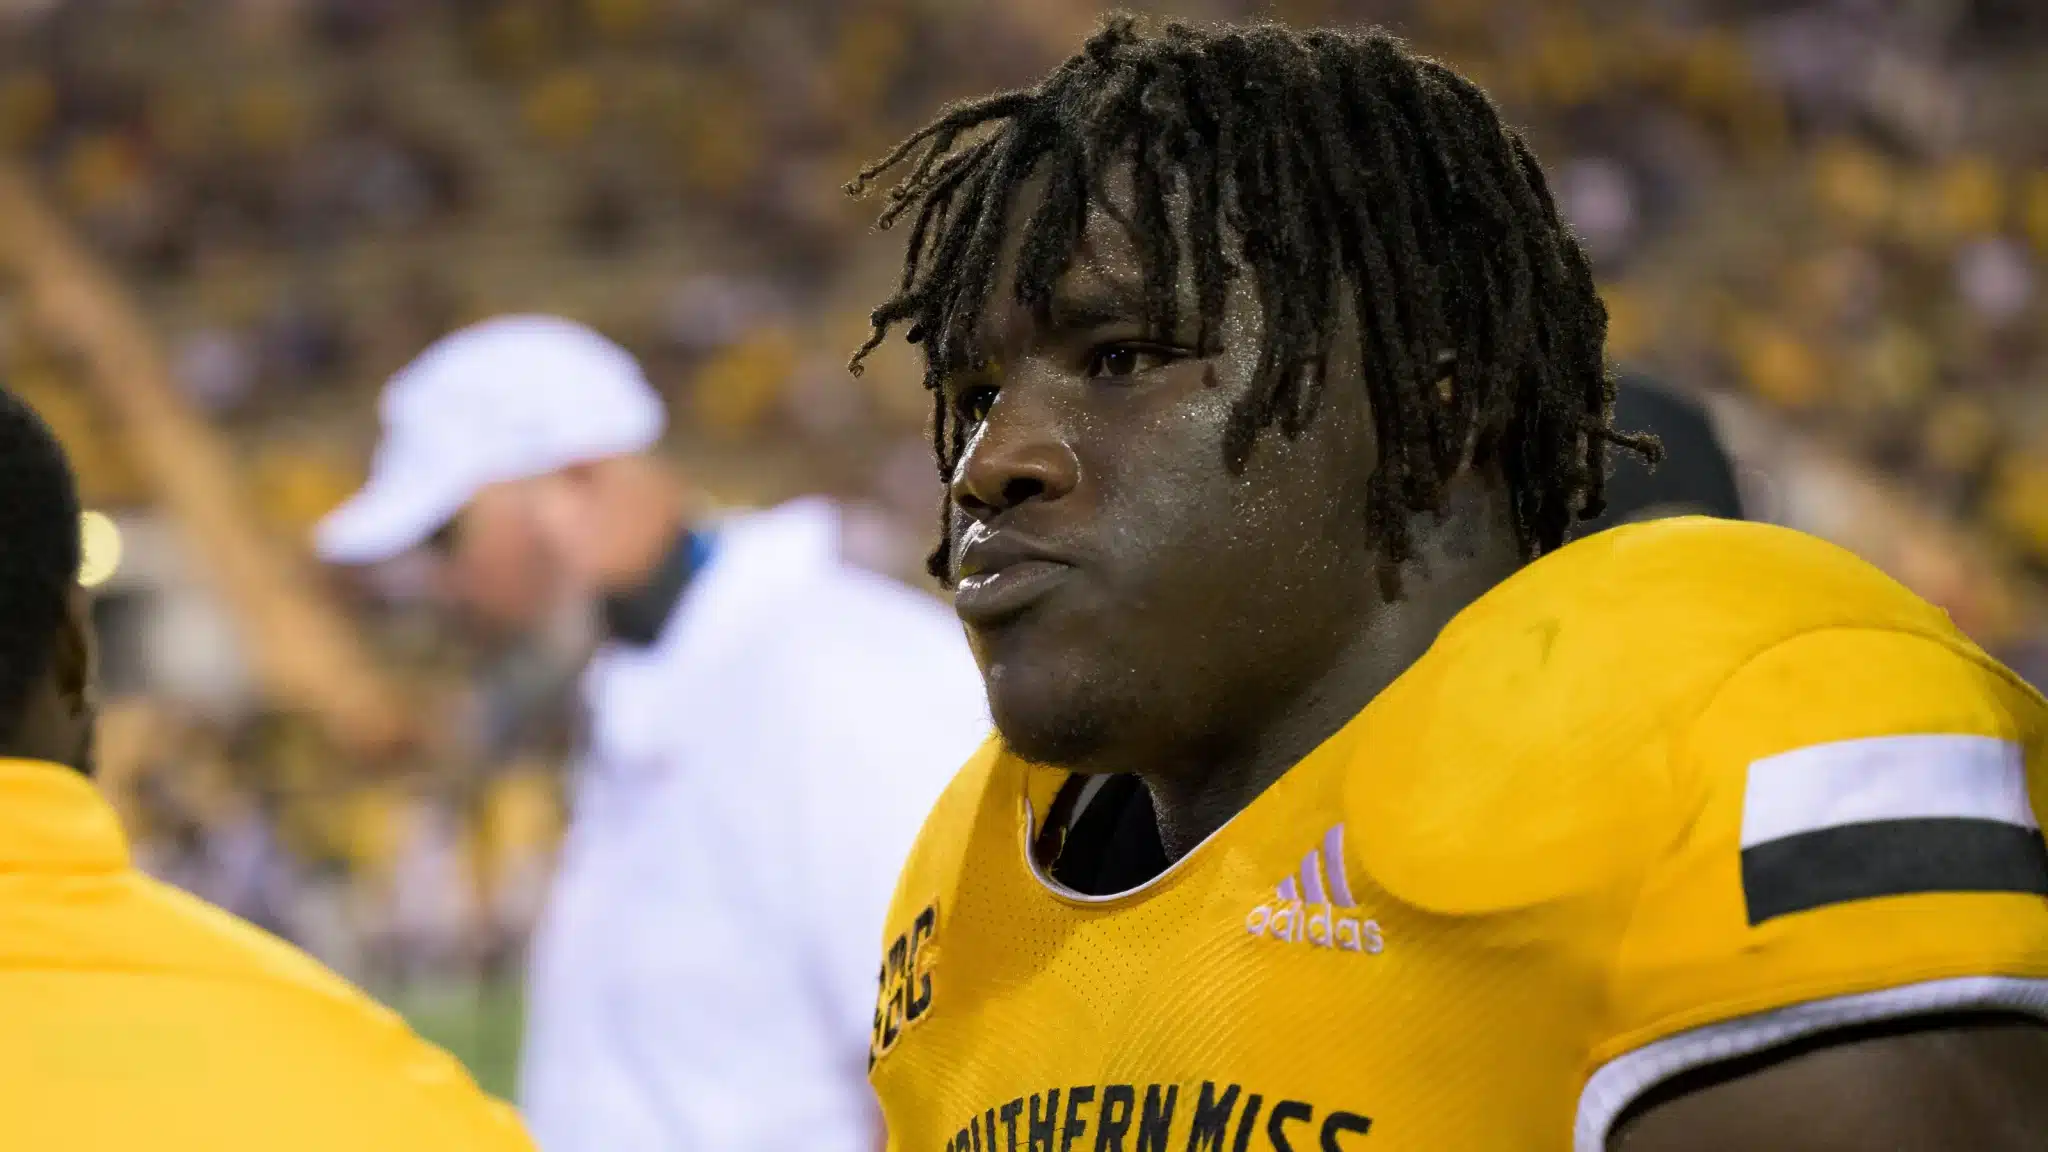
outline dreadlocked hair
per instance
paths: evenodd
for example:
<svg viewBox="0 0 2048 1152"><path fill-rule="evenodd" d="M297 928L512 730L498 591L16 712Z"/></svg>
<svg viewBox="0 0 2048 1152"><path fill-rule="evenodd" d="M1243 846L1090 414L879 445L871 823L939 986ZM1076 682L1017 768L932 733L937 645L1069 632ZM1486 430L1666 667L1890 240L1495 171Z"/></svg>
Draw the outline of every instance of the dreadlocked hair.
<svg viewBox="0 0 2048 1152"><path fill-rule="evenodd" d="M895 326L926 355L925 386L934 393L932 437L942 478L952 476L971 429L946 405L940 383L949 372L984 362L978 335L1017 188L1041 171L1045 189L1023 223L1012 293L1043 321L1094 204L1128 227L1141 256L1146 324L1164 333L1180 327L1178 284L1184 262L1193 276L1197 351L1213 355L1231 280L1248 274L1264 310L1264 335L1250 391L1236 404L1223 448L1226 466L1242 470L1263 428L1296 437L1317 412L1342 311L1349 306L1381 453L1367 486L1368 529L1394 562L1412 555L1411 516L1441 508L1447 482L1469 462L1503 469L1520 546L1528 558L1561 545L1575 520L1600 514L1609 443L1657 458L1657 441L1613 428L1614 384L1603 358L1607 318L1585 255L1559 214L1531 149L1477 86L1383 32L1295 31L1268 23L1203 29L1172 22L1158 36L1140 33L1135 17L1116 15L1038 86L952 105L846 185L856 197L891 170L908 169L886 196L878 228L913 218L898 290L871 313L872 331L849 365L854 372ZM1111 164L1129 164L1132 196L1127 214L1097 198ZM941 539L928 564L934 577L949 579L949 517L941 513Z"/></svg>

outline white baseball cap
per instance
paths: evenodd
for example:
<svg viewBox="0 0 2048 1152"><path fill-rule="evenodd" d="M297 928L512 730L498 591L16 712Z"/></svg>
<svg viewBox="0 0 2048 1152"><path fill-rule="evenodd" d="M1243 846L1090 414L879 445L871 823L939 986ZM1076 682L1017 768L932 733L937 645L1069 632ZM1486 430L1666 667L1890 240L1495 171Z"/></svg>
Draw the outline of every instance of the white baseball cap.
<svg viewBox="0 0 2048 1152"><path fill-rule="evenodd" d="M390 379L379 407L382 432L364 488L319 523L314 536L317 555L331 564L368 564L386 561L422 544L490 484L545 475L575 464L644 451L659 442L665 427L665 409L632 355L589 327L556 317L517 314L490 319L443 337Z"/></svg>

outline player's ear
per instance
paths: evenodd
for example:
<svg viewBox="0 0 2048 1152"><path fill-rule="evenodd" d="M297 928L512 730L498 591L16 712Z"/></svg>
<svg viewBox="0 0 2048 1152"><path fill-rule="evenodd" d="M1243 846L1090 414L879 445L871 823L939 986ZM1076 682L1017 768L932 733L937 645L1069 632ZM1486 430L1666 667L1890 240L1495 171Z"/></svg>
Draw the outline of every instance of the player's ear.
<svg viewBox="0 0 2048 1152"><path fill-rule="evenodd" d="M53 649L51 673L57 693L74 715L88 720L96 705L97 649L91 619L92 593L83 587L73 587L69 595Z"/></svg>
<svg viewBox="0 0 2048 1152"><path fill-rule="evenodd" d="M95 731L98 709L97 674L97 648L91 618L92 593L80 585L72 587L52 646L48 678L51 706L47 738L50 753L63 755L64 762L89 775L94 771Z"/></svg>

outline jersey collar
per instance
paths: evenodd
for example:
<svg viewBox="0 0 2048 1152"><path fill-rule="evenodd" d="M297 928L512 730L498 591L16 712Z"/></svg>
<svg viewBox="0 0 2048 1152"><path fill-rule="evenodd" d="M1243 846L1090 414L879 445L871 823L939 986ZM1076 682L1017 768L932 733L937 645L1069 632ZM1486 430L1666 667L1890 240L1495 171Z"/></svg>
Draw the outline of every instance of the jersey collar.
<svg viewBox="0 0 2048 1152"><path fill-rule="evenodd" d="M114 811L91 781L70 768L42 762L0 759L0 871L85 873L124 870L130 863L128 844Z"/></svg>

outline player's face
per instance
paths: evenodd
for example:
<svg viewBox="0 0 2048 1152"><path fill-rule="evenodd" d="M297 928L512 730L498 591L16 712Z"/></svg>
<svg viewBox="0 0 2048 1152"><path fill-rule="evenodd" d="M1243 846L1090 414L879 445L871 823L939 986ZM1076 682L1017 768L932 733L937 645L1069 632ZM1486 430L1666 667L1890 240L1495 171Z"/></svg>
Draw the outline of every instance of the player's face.
<svg viewBox="0 0 2048 1152"><path fill-rule="evenodd" d="M531 508L530 494L522 483L486 487L436 539L433 550L440 560L439 588L443 597L473 623L497 635L529 633L548 619L562 592L559 574L549 558Z"/></svg>
<svg viewBox="0 0 2048 1152"><path fill-rule="evenodd" d="M1252 286L1236 281L1213 355L1196 354L1192 280L1181 283L1183 331L1153 332L1144 324L1138 247L1109 214L1094 212L1045 324L1014 302L1015 226L1036 202L1036 188L1026 188L1013 212L1012 237L984 318L989 367L948 380L946 400L972 430L950 486L956 604L982 668L996 722L1012 749L1029 760L1091 770L1159 770L1158 757L1242 752L1226 746L1310 687L1355 637L1377 601L1377 560L1369 545L1363 486L1374 458L1371 423L1351 355L1334 364L1318 415L1297 439L1264 431L1241 474L1225 466L1231 415L1250 393L1264 320Z"/></svg>

